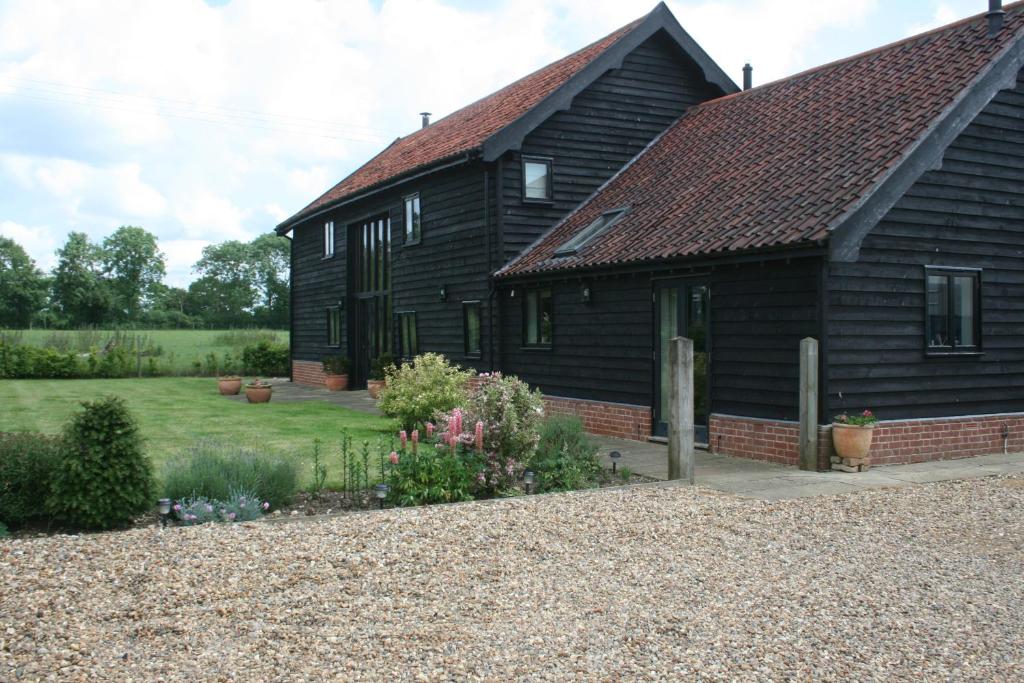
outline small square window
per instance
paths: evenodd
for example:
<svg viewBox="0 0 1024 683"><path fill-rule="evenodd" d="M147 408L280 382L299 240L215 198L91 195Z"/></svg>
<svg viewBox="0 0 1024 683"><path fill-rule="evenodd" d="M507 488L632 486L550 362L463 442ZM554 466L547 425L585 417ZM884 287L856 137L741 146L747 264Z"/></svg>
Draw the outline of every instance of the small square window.
<svg viewBox="0 0 1024 683"><path fill-rule="evenodd" d="M553 309L551 291L547 289L528 291L524 298L524 346L550 347L552 343L553 331Z"/></svg>
<svg viewBox="0 0 1024 683"><path fill-rule="evenodd" d="M342 324L341 319L341 308L336 306L327 308L327 345L333 347L339 347L341 344Z"/></svg>
<svg viewBox="0 0 1024 683"><path fill-rule="evenodd" d="M479 301L463 302L464 349L466 357L481 358L481 305Z"/></svg>
<svg viewBox="0 0 1024 683"><path fill-rule="evenodd" d="M421 223L420 196L416 194L405 197L404 206L405 244L413 244L421 241Z"/></svg>
<svg viewBox="0 0 1024 683"><path fill-rule="evenodd" d="M552 197L552 160L543 158L523 157L523 196L525 200L542 201L550 201Z"/></svg>
<svg viewBox="0 0 1024 683"><path fill-rule="evenodd" d="M323 255L325 258L333 256L335 250L334 229L334 225L333 221L329 221L324 224L323 235Z"/></svg>
<svg viewBox="0 0 1024 683"><path fill-rule="evenodd" d="M416 324L416 313L411 311L407 311L398 313L400 337L400 350L401 356L405 359L411 359L418 355L418 344Z"/></svg>
<svg viewBox="0 0 1024 683"><path fill-rule="evenodd" d="M930 353L976 353L981 347L980 306L980 271L975 269L947 269L926 267L926 346Z"/></svg>

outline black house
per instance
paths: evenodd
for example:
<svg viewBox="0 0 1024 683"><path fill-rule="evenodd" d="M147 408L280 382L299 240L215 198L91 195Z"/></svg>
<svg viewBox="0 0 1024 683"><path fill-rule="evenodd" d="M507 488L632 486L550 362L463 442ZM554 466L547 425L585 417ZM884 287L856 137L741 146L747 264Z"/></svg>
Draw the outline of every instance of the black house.
<svg viewBox="0 0 1024 683"><path fill-rule="evenodd" d="M1024 447L1024 82L1024 6L1014 5L741 93L661 5L639 21L395 143L277 229L292 234L293 380L320 382L319 359L340 352L353 359L355 386L364 383L369 360L386 348L404 357L434 350L475 369L511 372L542 388L550 411L579 414L591 431L641 439L663 433L666 340L683 333L696 343L699 435L716 451L791 463L797 459L798 343L805 336L821 340L822 421L841 410L871 408L882 418L874 450L876 462L898 462Z"/></svg>

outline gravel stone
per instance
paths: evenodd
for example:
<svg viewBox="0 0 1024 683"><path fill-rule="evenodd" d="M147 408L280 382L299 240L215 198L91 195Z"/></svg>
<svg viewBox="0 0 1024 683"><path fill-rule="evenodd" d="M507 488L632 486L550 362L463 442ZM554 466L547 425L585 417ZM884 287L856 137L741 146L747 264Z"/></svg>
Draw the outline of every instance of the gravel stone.
<svg viewBox="0 0 1024 683"><path fill-rule="evenodd" d="M301 522L253 523L0 541L0 680L221 681L307 681L340 680L432 681L805 680L838 681L1023 680L1024 659L1024 479L992 478L779 502L752 501L697 488L638 487L349 515Z"/></svg>

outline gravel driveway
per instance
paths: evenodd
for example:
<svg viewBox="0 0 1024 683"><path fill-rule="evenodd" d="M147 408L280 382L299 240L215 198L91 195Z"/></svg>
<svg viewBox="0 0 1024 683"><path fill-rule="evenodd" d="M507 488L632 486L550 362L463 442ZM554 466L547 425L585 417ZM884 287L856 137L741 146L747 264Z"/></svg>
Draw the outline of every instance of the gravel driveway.
<svg viewBox="0 0 1024 683"><path fill-rule="evenodd" d="M1024 671L1024 479L992 478L775 503L745 500L703 490L645 487L380 513L308 523L235 525L0 542L0 680L226 681L231 680L690 680L1021 680Z"/></svg>

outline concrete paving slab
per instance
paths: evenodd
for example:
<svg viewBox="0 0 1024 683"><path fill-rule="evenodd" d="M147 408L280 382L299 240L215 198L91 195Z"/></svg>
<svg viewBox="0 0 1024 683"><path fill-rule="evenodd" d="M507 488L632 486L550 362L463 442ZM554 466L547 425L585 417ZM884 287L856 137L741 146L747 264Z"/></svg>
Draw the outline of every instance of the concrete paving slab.
<svg viewBox="0 0 1024 683"><path fill-rule="evenodd" d="M766 500L780 500L822 495L834 495L870 489L898 487L957 479L971 479L1002 474L1024 474L1024 453L1006 454L900 465L876 466L863 473L807 472L791 467L698 451L695 455L695 478L698 485L741 496ZM663 481L667 476L667 448L664 444L629 441L607 437L594 437L599 445L599 453L606 466L610 467L609 451L617 450L624 454L618 466L627 467L640 474Z"/></svg>

